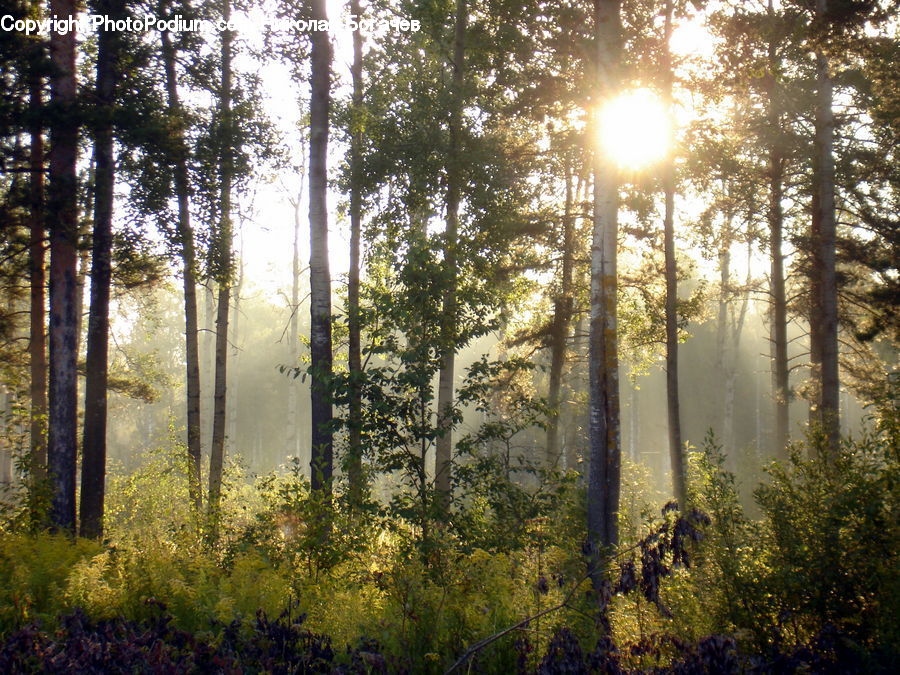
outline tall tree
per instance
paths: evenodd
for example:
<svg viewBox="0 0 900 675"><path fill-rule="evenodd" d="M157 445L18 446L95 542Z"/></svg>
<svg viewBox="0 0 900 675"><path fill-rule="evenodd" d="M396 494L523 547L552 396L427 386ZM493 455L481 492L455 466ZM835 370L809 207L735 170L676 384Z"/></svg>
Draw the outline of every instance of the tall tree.
<svg viewBox="0 0 900 675"><path fill-rule="evenodd" d="M554 312L550 335L551 360L549 378L548 401L550 415L547 426L546 449L546 462L549 467L557 467L561 457L559 438L562 375L573 308L573 274L575 251L575 220L573 210L573 173L570 160L568 156L564 160L565 188L565 196L563 218L563 245L559 294L554 300ZM567 466L570 470L575 467Z"/></svg>
<svg viewBox="0 0 900 675"><path fill-rule="evenodd" d="M674 494L681 508L686 509L686 464L682 442L678 366L677 273L674 238L674 206L675 184L674 139L670 138L670 145L666 152L663 169L664 208L665 297L666 386L669 450ZM674 114L673 101L673 82L674 76L671 53L674 5L673 0L667 0L665 6L664 41L662 55L663 99L670 125Z"/></svg>
<svg viewBox="0 0 900 675"><path fill-rule="evenodd" d="M80 533L82 537L97 538L102 535L105 491L109 320L109 306L112 265L112 230L115 172L113 121L121 44L121 36L116 30L100 30L98 42L94 135L95 172L90 295L90 307L87 338L85 402L80 503ZM97 11L113 20L123 18L125 10L125 0L98 0Z"/></svg>
<svg viewBox="0 0 900 675"><path fill-rule="evenodd" d="M310 337L311 351L311 481L312 488L330 494L333 469L333 439L330 382L332 374L331 287L328 251L327 172L332 48L328 34L324 31L312 31L311 36L311 67L309 192L311 317ZM312 0L311 14L313 21L327 21L326 0Z"/></svg>
<svg viewBox="0 0 900 675"><path fill-rule="evenodd" d="M451 492L452 455L452 411L454 398L456 313L457 309L457 253L459 230L459 216L462 188L461 155L460 151L462 128L463 92L465 65L465 44L468 13L466 0L456 0L452 59L451 96L449 123L449 141L447 149L446 172L447 187L446 196L444 263L448 279L443 301L442 360L439 376L437 405L439 429L435 453L435 486L441 500L448 502Z"/></svg>
<svg viewBox="0 0 900 675"><path fill-rule="evenodd" d="M834 137L833 86L824 40L827 30L830 8L829 0L816 0L815 18L819 34L815 51L816 73L815 140L815 189L816 198L814 218L818 227L813 244L818 255L817 304L812 330L817 333L820 376L818 411L818 417L826 437L829 451L836 454L840 436L839 403L838 337L836 254L835 175L833 151Z"/></svg>
<svg viewBox="0 0 900 675"><path fill-rule="evenodd" d="M45 294L46 275L45 264L45 245L44 172L45 165L44 132L41 116L43 105L43 76L34 56L28 71L30 155L30 211L29 228L30 324L29 347L31 414L30 419L30 436L31 470L34 477L40 479L46 475L47 455L46 430L47 400L47 374ZM39 53L43 56L43 48Z"/></svg>
<svg viewBox="0 0 900 675"><path fill-rule="evenodd" d="M197 292L197 267L194 235L190 213L190 189L188 175L188 150L184 135L184 118L178 94L178 81L176 67L176 51L168 31L161 31L162 51L168 111L171 121L172 166L175 192L178 208L176 232L182 261L185 330L186 406L189 496L195 509L199 511L202 504L201 475L202 440L200 411L201 393Z"/></svg>
<svg viewBox="0 0 900 675"><path fill-rule="evenodd" d="M591 257L590 321L589 334L589 394L590 462L587 490L587 524L589 543L589 563L594 591L602 595L606 582L600 563L603 553L618 543L617 517L620 486L620 465L621 459L618 380L616 301L617 281L617 249L618 173L613 160L598 146L594 152L593 234ZM603 105L618 93L622 55L621 0L594 0L594 25L596 78L594 106ZM595 110L595 118L599 124L599 113Z"/></svg>
<svg viewBox="0 0 900 675"><path fill-rule="evenodd" d="M348 322L349 416L347 469L351 502L356 504L361 500L364 487L362 460L362 407L361 380L362 376L360 298L360 263L361 241L362 195L363 93L363 37L358 24L353 33L353 62L351 67L352 91L350 166L350 192L349 196L350 234L350 263L348 275ZM351 0L350 5L351 14L361 20L361 9L359 0Z"/></svg>
<svg viewBox="0 0 900 675"><path fill-rule="evenodd" d="M772 0L767 1L767 66L765 80L765 90L768 124L768 171L769 193L768 218L771 265L770 288L772 299L772 369L775 404L775 425L773 441L774 457L784 457L789 439L789 406L790 401L787 331L787 303L784 264L783 242L784 214L782 205L785 161L780 104L781 96L778 79L781 68L781 61L778 51L777 19Z"/></svg>
<svg viewBox="0 0 900 675"><path fill-rule="evenodd" d="M290 304L290 316L288 330L288 363L294 365L299 362L299 316L300 266L300 245L301 217L300 208L305 172L305 162L300 175L301 183L297 197L290 200L293 210L292 275L292 282ZM297 457L299 452L299 408L297 380L292 378L289 385L288 396L287 445L287 455Z"/></svg>
<svg viewBox="0 0 900 675"><path fill-rule="evenodd" d="M218 225L214 244L215 268L214 272L218 290L216 311L215 354L215 367L213 399L213 422L210 453L209 484L209 508L214 515L219 504L224 466L227 396L228 333L233 261L233 231L231 217L233 169L232 79L232 57L233 31L223 30L221 40L220 60L221 76L218 94L218 136L219 140L218 173L219 186ZM231 19L231 0L223 0L222 18L227 24Z"/></svg>
<svg viewBox="0 0 900 675"><path fill-rule="evenodd" d="M47 213L50 241L49 386L48 447L48 470L52 483L52 498L50 520L53 527L74 533L76 514L75 493L77 426L77 354L78 334L77 278L78 259L77 174L78 128L75 31L53 32L50 38L51 61L54 69L51 78L51 104L54 113L50 125L50 157ZM77 11L75 0L50 0L50 13L63 21L76 19Z"/></svg>

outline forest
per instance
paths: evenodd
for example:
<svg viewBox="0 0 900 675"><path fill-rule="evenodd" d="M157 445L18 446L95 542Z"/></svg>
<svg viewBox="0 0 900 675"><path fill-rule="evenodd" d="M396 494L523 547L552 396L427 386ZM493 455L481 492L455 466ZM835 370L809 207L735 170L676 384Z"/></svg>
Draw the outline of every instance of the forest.
<svg viewBox="0 0 900 675"><path fill-rule="evenodd" d="M900 673L900 2L894 0L81 0L0 0L0 673Z"/></svg>

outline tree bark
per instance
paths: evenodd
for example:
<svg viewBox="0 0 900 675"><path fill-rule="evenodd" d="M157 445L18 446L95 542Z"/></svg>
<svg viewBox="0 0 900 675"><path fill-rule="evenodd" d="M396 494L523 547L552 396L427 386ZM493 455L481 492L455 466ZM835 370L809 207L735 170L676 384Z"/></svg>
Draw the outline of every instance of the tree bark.
<svg viewBox="0 0 900 675"><path fill-rule="evenodd" d="M74 533L76 518L75 492L77 427L77 329L80 310L77 306L77 251L78 235L76 166L78 143L77 91L75 61L75 33L71 31L64 35L53 32L50 38L51 58L54 70L51 80L51 103L56 112L50 126L50 156L48 202L48 227L50 235L49 393L48 450L48 471L51 477L52 493L50 521L53 528ZM77 12L74 0L51 0L50 13L64 20L76 17Z"/></svg>
<svg viewBox="0 0 900 675"><path fill-rule="evenodd" d="M174 150L172 159L174 184L178 206L177 235L181 250L184 303L186 360L186 411L189 497L194 508L198 513L202 505L201 474L202 439L200 410L201 392L196 271L196 259L194 235L190 219L187 159L188 152L184 138L182 111L178 96L174 46L167 31L162 31L161 35L165 74L168 112L173 121L172 135Z"/></svg>
<svg viewBox="0 0 900 675"><path fill-rule="evenodd" d="M589 543L588 563L595 592L602 598L607 582L603 573L601 561L618 542L617 516L620 487L620 470L621 454L618 381L617 327L616 323L618 174L613 159L597 148L594 154L594 207L591 264L591 283L589 361L590 382L589 386L590 464L587 492L587 524ZM621 33L620 0L594 0L597 78L595 105L607 102L619 91L621 54Z"/></svg>
<svg viewBox="0 0 900 675"><path fill-rule="evenodd" d="M226 280L219 282L219 290L217 302L215 351L215 369L212 437L210 455L209 484L209 505L212 512L218 507L221 491L225 452L225 435L227 398L228 327L231 284Z"/></svg>
<svg viewBox="0 0 900 675"><path fill-rule="evenodd" d="M43 125L40 118L43 105L42 94L42 77L33 70L29 75L30 151L30 216L29 220L30 326L29 348L31 409L30 418L30 469L34 479L39 482L46 477L47 461L47 366L45 312L45 215L44 206L44 148Z"/></svg>
<svg viewBox="0 0 900 675"><path fill-rule="evenodd" d="M310 339L311 347L311 487L330 496L332 490L333 456L332 405L330 390L332 371L331 284L328 251L327 173L327 155L329 128L332 47L327 32L313 31L311 37L310 160L310 195L309 199L311 315ZM327 20L325 0L313 0L311 7L313 20Z"/></svg>
<svg viewBox="0 0 900 675"><path fill-rule="evenodd" d="M121 37L114 31L101 30L98 40L96 95L98 120L94 132L95 175L90 304L87 339L84 423L80 504L80 535L87 538L102 537L105 492L106 456L109 308L112 256L112 228L115 176L113 117ZM115 20L124 15L124 2L120 0L106 0L99 5L103 13Z"/></svg>
<svg viewBox="0 0 900 675"><path fill-rule="evenodd" d="M807 394L809 404L808 413L808 422L811 427L818 426L821 422L820 410L821 390L821 364L822 360L821 335L821 325L819 324L821 295L820 259L821 251L819 246L821 227L821 212L819 208L819 197L814 178L813 194L811 200L810 249L808 253L809 279L809 304L808 315L810 354L810 373L809 390ZM813 176L818 175L818 157L813 160Z"/></svg>
<svg viewBox="0 0 900 675"><path fill-rule="evenodd" d="M209 486L209 508L214 518L219 505L224 464L227 397L228 331L231 290L232 260L231 186L233 178L232 151L233 136L231 106L232 92L232 71L231 67L233 34L229 29L222 32L221 53L221 82L219 96L220 120L224 130L224 141L220 150L219 167L219 212L220 218L216 235L217 259L216 280L218 288L215 340L215 361L213 419L210 453ZM228 22L231 16L231 0L224 0L223 19Z"/></svg>
<svg viewBox="0 0 900 675"><path fill-rule="evenodd" d="M204 306L202 337L200 348L201 398L201 427L212 428L212 422L215 360L215 343L216 293L212 279L207 276L201 283ZM208 458L210 450L211 434L204 437L208 440L201 447L203 456Z"/></svg>
<svg viewBox="0 0 900 675"><path fill-rule="evenodd" d="M665 201L664 229L665 284L666 382L669 448L674 495L681 509L685 509L687 504L686 465L682 441L680 409L678 366L677 271L674 240L674 205L675 181L674 147L667 150L663 174ZM673 0L667 0L665 11L664 46L663 57L664 80L663 95L668 117L671 122L673 112L672 92L673 80L670 46L672 32Z"/></svg>
<svg viewBox="0 0 900 675"><path fill-rule="evenodd" d="M349 371L348 442L347 469L351 504L360 504L365 488L362 461L362 415L361 382L362 376L360 304L360 259L362 203L361 185L362 177L362 142L363 66L362 55L363 39L359 26L353 33L352 96L350 163L351 182L350 187L350 264L348 276L348 367ZM361 12L359 0L350 0L351 13L359 20Z"/></svg>
<svg viewBox="0 0 900 675"><path fill-rule="evenodd" d="M835 172L833 154L834 117L833 112L833 87L829 69L829 61L821 46L816 49L816 79L817 89L815 119L815 150L818 160L817 164L816 189L818 196L819 228L818 241L814 243L819 253L819 315L816 322L819 330L821 357L819 414L829 454L836 455L840 438L836 258ZM823 30L829 9L829 0L816 0L816 19L824 25L819 27Z"/></svg>
<svg viewBox="0 0 900 675"><path fill-rule="evenodd" d="M571 406L568 411L567 418L565 447L566 467L567 471L580 471L582 480L584 479L583 466L579 466L579 449L584 447L583 439L585 426L583 423L584 417L582 406ZM585 314L581 313L575 323L573 329L573 351L575 359L581 359L585 352ZM571 370L567 379L567 390L571 396L574 391L583 391L581 378L576 382ZM586 279L582 278L579 282L579 287L584 287Z"/></svg>
<svg viewBox="0 0 900 675"><path fill-rule="evenodd" d="M455 12L449 129L449 141L446 170L447 180L444 264L448 274L448 287L444 293L442 313L443 317L442 342L443 355L439 375L437 408L439 432L436 442L435 463L435 484L438 500L443 508L447 508L451 497L454 383L455 373L457 291L457 257L459 214L462 178L460 168L460 157L466 28L468 13L466 0L456 0Z"/></svg>
<svg viewBox="0 0 900 675"><path fill-rule="evenodd" d="M573 304L572 283L574 256L574 219L572 215L573 197L572 174L568 159L566 159L565 172L565 202L563 218L563 250L560 294L554 301L554 315L551 330L551 359L549 379L548 401L550 412L547 429L546 444L546 463L549 468L557 468L561 455L559 444L559 426L561 401L560 392Z"/></svg>
<svg viewBox="0 0 900 675"><path fill-rule="evenodd" d="M780 98L776 73L780 72L780 62L777 52L777 43L773 28L775 20L773 2L769 0L767 10L771 33L768 37L767 113L770 138L768 155L769 200L768 219L770 239L771 273L773 359L772 364L773 388L775 404L775 423L773 443L773 455L784 459L789 438L789 406L790 400L787 331L787 307L784 266L783 244L783 209L782 205L784 170L784 159L782 153Z"/></svg>

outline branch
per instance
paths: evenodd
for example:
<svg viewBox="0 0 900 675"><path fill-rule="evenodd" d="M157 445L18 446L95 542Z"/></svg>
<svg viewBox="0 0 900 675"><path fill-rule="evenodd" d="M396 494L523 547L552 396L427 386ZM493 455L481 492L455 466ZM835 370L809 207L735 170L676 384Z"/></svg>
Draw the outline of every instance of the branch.
<svg viewBox="0 0 900 675"><path fill-rule="evenodd" d="M583 576L560 603L539 612L538 613L500 631L474 644L445 672L445 675L449 675L467 662L472 656L485 647L508 634L526 626L531 622L543 616L556 611L565 607L579 588L590 576L590 572Z"/></svg>
<svg viewBox="0 0 900 675"><path fill-rule="evenodd" d="M570 590L561 602L498 632L474 644L446 671L444 675L449 675L463 665L476 653L488 645L510 633L526 626L536 619L566 607L583 583L590 578L599 568L599 564L589 569ZM609 564L639 547L644 542L642 540L610 556ZM609 565L603 572L609 572Z"/></svg>

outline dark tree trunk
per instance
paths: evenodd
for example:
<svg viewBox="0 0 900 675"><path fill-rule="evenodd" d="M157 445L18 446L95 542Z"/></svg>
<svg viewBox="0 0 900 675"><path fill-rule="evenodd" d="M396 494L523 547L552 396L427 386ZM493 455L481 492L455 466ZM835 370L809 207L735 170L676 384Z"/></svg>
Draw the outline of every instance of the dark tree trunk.
<svg viewBox="0 0 900 675"><path fill-rule="evenodd" d="M44 187L44 147L43 126L40 119L42 105L42 80L39 74L32 72L29 77L30 149L30 229L29 252L30 290L30 330L29 347L31 414L30 419L30 469L35 480L41 481L46 476L47 460L46 432L47 428L47 372L45 306L45 236Z"/></svg>
<svg viewBox="0 0 900 675"><path fill-rule="evenodd" d="M574 254L574 219L572 213L573 200L571 167L566 159L565 175L565 202L563 220L563 247L561 283L559 296L554 300L554 315L551 330L551 358L549 379L548 402L550 409L550 417L548 421L546 444L546 462L548 467L553 468L558 466L561 455L559 440L559 423L561 412L561 384L573 304L572 285Z"/></svg>
<svg viewBox="0 0 900 675"><path fill-rule="evenodd" d="M78 334L77 278L78 256L77 180L78 120L74 30L63 35L53 32L50 38L51 58L54 68L51 84L51 103L56 111L50 129L50 156L48 202L48 226L50 237L49 393L48 450L48 469L52 483L51 526L74 534L76 519L75 487L76 475L77 410L77 354ZM51 0L50 12L62 20L75 17L77 10L73 0Z"/></svg>
<svg viewBox="0 0 900 675"><path fill-rule="evenodd" d="M201 393L195 248L194 235L190 220L187 160L187 149L184 138L182 111L178 97L175 52L168 31L161 34L165 73L168 110L175 121L173 136L174 153L172 158L174 184L178 207L177 235L181 251L184 300L186 358L186 408L189 494L192 505L198 512L202 505L201 474L202 435L200 411Z"/></svg>
<svg viewBox="0 0 900 675"><path fill-rule="evenodd" d="M817 155L816 190L818 197L819 226L818 241L814 243L818 250L819 295L817 324L819 332L821 360L819 414L828 450L833 455L837 452L840 436L839 397L838 343L836 255L835 172L833 154L834 119L833 110L833 88L827 56L819 48L816 53L816 73L817 93L815 117L815 150ZM829 0L816 0L816 19L824 23L829 11Z"/></svg>
<svg viewBox="0 0 900 675"><path fill-rule="evenodd" d="M781 204L783 189L783 167L780 152L776 146L771 146L769 156L770 201L768 214L770 235L772 314L772 323L773 355L772 362L773 390L775 402L775 423L773 443L774 457L784 457L789 437L789 406L790 398L787 341L787 306L784 267L784 256L782 251L783 235L783 210Z"/></svg>
<svg viewBox="0 0 900 675"><path fill-rule="evenodd" d="M100 31L98 41L96 97L98 119L94 131L95 177L90 300L87 340L84 425L80 503L80 535L89 538L99 538L103 531L106 461L109 306L111 276L112 230L115 172L113 116L120 44L120 37L115 31ZM124 14L123 0L106 0L99 5L102 12L115 20Z"/></svg>
<svg viewBox="0 0 900 675"><path fill-rule="evenodd" d="M221 491L224 466L227 399L228 332L229 316L229 308L231 293L230 281L222 279L219 284L217 304L215 347L215 364L212 438L211 443L209 477L209 507L214 512L218 507Z"/></svg>
<svg viewBox="0 0 900 675"><path fill-rule="evenodd" d="M590 463L587 493L588 562L594 589L599 598L605 598L606 576L603 572L603 559L618 543L617 517L620 488L620 470L621 456L618 375L616 296L617 282L617 250L618 172L612 159L598 149L594 156L594 213L591 270L589 361L590 382L589 387ZM621 31L620 0L594 0L596 55L596 102L605 102L618 92L621 61Z"/></svg>
<svg viewBox="0 0 900 675"><path fill-rule="evenodd" d="M362 205L361 182L362 159L363 67L362 55L363 39L358 26L353 35L353 50L354 58L351 70L353 91L352 96L350 164L351 181L350 190L350 264L348 276L348 365L350 382L348 414L349 420L349 443L347 465L350 499L352 504L360 504L365 489L362 462L362 416L361 383L362 375L360 305L360 261ZM359 0L350 0L351 13L359 19L361 13Z"/></svg>
<svg viewBox="0 0 900 675"><path fill-rule="evenodd" d="M786 449L789 438L789 408L790 400L787 337L787 307L784 266L783 243L783 213L782 202L783 194L784 160L782 152L780 97L776 75L780 70L780 60L777 53L778 43L774 32L768 36L768 52L769 72L767 76L767 98L769 135L769 201L768 218L770 238L771 273L773 359L772 364L773 388L775 404L775 423L773 443L774 457L786 457ZM771 31L774 25L774 10L773 1L769 0L767 10Z"/></svg>
<svg viewBox="0 0 900 675"><path fill-rule="evenodd" d="M212 436L211 436L208 502L211 514L216 518L221 492L224 462L227 401L228 333L232 267L231 185L233 177L232 154L233 135L231 107L232 89L232 31L226 29L222 32L221 53L221 84L219 94L220 121L224 132L224 140L220 149L219 166L219 221L216 236L216 268L215 273L218 290L215 339L215 363ZM231 16L231 5L229 0L224 0L223 19L228 22Z"/></svg>
<svg viewBox="0 0 900 675"><path fill-rule="evenodd" d="M821 294L820 260L821 254L819 245L821 228L821 212L819 208L819 197L814 183L811 202L810 249L808 253L809 281L809 302L808 315L810 350L810 380L807 395L809 403L808 422L812 427L821 424L820 408L821 390L822 336L819 322ZM818 174L818 159L813 158L813 176Z"/></svg>
<svg viewBox="0 0 900 675"><path fill-rule="evenodd" d="M310 341L311 345L311 488L330 494L332 489L333 457L332 405L330 389L332 370L331 287L328 251L327 174L327 156L329 125L332 46L326 32L313 31L311 37L310 166L310 196L309 200L311 313ZM312 19L324 21L327 17L325 0L312 0Z"/></svg>
<svg viewBox="0 0 900 675"><path fill-rule="evenodd" d="M674 240L674 205L675 181L674 148L668 148L663 173L665 199L664 232L665 280L666 292L665 303L666 383L669 449L674 495L681 509L685 509L687 504L686 475L686 465L681 430L678 365L677 271ZM673 112L672 95L673 77L670 48L673 14L673 1L667 0L665 9L664 54L664 88L663 95L668 115L671 119Z"/></svg>
<svg viewBox="0 0 900 675"><path fill-rule="evenodd" d="M460 157L466 27L468 15L466 0L456 0L455 14L451 90L451 106L449 124L449 141L446 170L447 182L444 264L448 273L448 286L444 294L442 312L443 317L442 342L443 355L439 375L437 408L439 432L436 442L435 463L435 487L442 507L446 508L449 504L452 489L451 480L452 476L453 416L456 338L457 284L457 246L462 177L460 167Z"/></svg>

